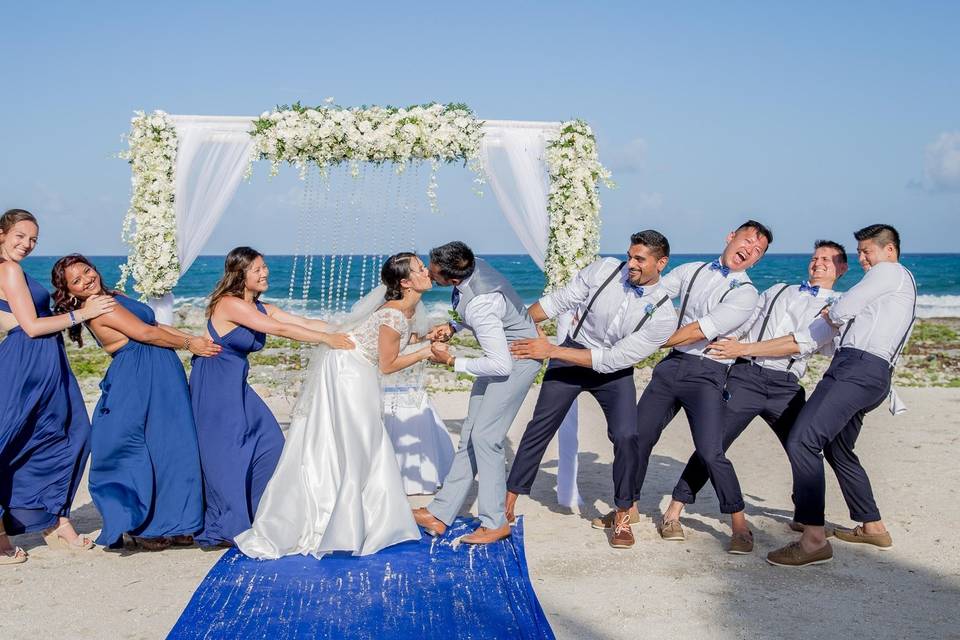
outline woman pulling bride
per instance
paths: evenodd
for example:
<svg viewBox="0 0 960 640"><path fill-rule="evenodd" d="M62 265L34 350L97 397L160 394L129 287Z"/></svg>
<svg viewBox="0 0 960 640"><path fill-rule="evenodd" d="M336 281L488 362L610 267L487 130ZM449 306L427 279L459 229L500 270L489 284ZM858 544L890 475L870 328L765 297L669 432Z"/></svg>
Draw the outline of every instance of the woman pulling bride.
<svg viewBox="0 0 960 640"><path fill-rule="evenodd" d="M389 374L431 357L431 346L401 355L404 346L421 338L411 334L411 323L422 294L432 286L427 269L414 253L399 253L387 259L380 272L383 285L361 300L337 330L348 332L358 347L354 350L331 350L323 345L317 348L299 398L276 471L266 487L251 528L235 537L236 546L247 556L269 560L292 554L320 556L335 551L348 551L356 555L369 555L393 544L421 538L405 496L400 472L391 442L383 424L380 374Z"/></svg>

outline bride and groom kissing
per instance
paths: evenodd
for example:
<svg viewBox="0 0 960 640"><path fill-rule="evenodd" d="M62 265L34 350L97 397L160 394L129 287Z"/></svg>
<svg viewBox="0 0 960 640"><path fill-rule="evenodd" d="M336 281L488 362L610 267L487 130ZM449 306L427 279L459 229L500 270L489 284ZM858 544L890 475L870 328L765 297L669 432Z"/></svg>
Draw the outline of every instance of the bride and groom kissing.
<svg viewBox="0 0 960 640"><path fill-rule="evenodd" d="M336 551L367 555L398 543L421 538L418 525L431 535L442 535L458 514L476 477L479 481L478 498L479 528L461 539L464 543L485 544L510 536L504 503L506 492L504 438L542 364L539 360L511 358L508 342L538 337L536 326L509 282L461 242L454 241L431 250L429 268L412 252L392 255L381 268L382 285L359 301L336 328L350 337L357 348L337 351L321 345L312 358L278 464L262 496L251 528L234 537L243 554L265 560L295 554L321 556ZM453 367L455 371L476 375L453 464L439 492L427 507L410 511L391 440L383 425L380 375L395 372L427 359ZM452 305L462 322L443 323L420 337L411 331L411 322L422 295L434 285L453 286ZM472 330L483 352L478 358L453 357L445 344L461 326ZM424 343L421 349L404 349L410 344Z"/></svg>

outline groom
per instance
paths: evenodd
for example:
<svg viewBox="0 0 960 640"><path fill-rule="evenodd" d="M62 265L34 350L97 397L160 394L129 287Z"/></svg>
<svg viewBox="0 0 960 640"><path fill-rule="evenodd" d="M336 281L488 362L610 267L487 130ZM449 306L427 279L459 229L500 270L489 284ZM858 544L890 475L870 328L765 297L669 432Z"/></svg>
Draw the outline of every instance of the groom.
<svg viewBox="0 0 960 640"><path fill-rule="evenodd" d="M443 348L434 347L434 360L454 367L455 371L476 376L454 461L441 489L427 507L413 510L415 521L432 536L442 535L455 519L472 486L474 478L478 478L478 509L481 526L460 540L472 544L487 544L510 536L510 527L505 516L504 498L506 493L504 439L521 405L541 366L538 360L514 360L509 352L508 341L537 338L538 332L521 299L506 278L484 261L477 258L464 242L454 241L431 250L429 272L433 281L440 286L453 286L452 303L454 310L462 320L435 326L428 335L432 340L446 340L461 327L471 328L484 354L476 358L454 357Z"/></svg>

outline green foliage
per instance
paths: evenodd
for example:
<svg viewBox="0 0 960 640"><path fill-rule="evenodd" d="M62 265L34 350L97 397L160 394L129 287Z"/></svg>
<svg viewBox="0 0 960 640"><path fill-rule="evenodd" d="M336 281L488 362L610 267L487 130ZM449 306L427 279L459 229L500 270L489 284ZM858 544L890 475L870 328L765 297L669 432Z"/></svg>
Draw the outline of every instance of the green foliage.
<svg viewBox="0 0 960 640"><path fill-rule="evenodd" d="M669 350L661 349L656 351L646 358L635 365L635 368L641 369L644 368L652 368L664 358L668 354Z"/></svg>
<svg viewBox="0 0 960 640"><path fill-rule="evenodd" d="M101 379L104 375L111 362L111 357L101 349L92 345L84 348L76 348L68 349L68 360L74 374L78 379L93 378Z"/></svg>
<svg viewBox="0 0 960 640"><path fill-rule="evenodd" d="M926 320L918 320L915 325L911 336L910 343L911 347L918 343L933 343L942 344L954 342L958 340L958 333L953 329L947 325L932 321Z"/></svg>

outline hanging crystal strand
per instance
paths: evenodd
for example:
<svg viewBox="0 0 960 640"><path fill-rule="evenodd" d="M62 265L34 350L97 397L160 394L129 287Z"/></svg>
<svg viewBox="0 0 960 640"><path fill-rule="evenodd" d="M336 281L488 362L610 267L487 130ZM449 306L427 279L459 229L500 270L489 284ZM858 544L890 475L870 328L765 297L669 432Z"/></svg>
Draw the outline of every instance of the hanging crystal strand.
<svg viewBox="0 0 960 640"><path fill-rule="evenodd" d="M293 308L294 302L294 294L298 265L298 261L302 247L304 238L307 232L307 212L309 197L309 181L303 181L303 189L299 208L297 234L291 268L288 292L288 302Z"/></svg>
<svg viewBox="0 0 960 640"><path fill-rule="evenodd" d="M321 167L315 165L313 173L314 186L311 193L311 210L314 222L311 231L311 244L312 248L308 271L309 280L305 289L304 304L304 313L308 309L315 265L316 260L322 263L323 257L321 251L320 233L323 227L322 222L321 196L326 194L321 190L323 186L323 173Z"/></svg>
<svg viewBox="0 0 960 640"><path fill-rule="evenodd" d="M330 216L328 211L330 184L329 167L318 167L319 187L319 192L316 196L317 200L318 222L317 233L329 226L323 223L328 221ZM318 258L320 269L318 284L318 304L321 315L328 310L324 302L324 294L328 276L327 271L327 265L329 257L322 249L323 243L318 241Z"/></svg>
<svg viewBox="0 0 960 640"><path fill-rule="evenodd" d="M308 195L308 201L306 207L309 218L304 233L306 244L303 265L303 276L299 309L301 313L306 310L310 286L312 280L313 264L315 248L314 241L314 229L318 224L315 205L314 193L316 189L315 171L308 165L304 171L305 190Z"/></svg>
<svg viewBox="0 0 960 640"><path fill-rule="evenodd" d="M410 242L409 240L410 251L416 251L416 235L415 231L417 214L417 208L413 201L413 193L420 193L418 181L419 179L419 164L414 174L414 180L413 189L409 185L405 195L405 218L404 223L409 233ZM432 167L431 180L435 180L435 176Z"/></svg>
<svg viewBox="0 0 960 640"><path fill-rule="evenodd" d="M342 257L338 252L340 248L339 238L343 236L343 188L334 189L336 198L331 235L333 239L331 250L331 259L330 280L327 295L327 305L333 314L336 310L335 304L339 294L339 290L335 291L343 265ZM346 166L341 164L338 169L349 180L349 170Z"/></svg>
<svg viewBox="0 0 960 640"><path fill-rule="evenodd" d="M350 205L354 219L352 227L351 242L344 248L348 251L340 303L340 310L345 311L351 285L350 278L352 269L353 255L356 248L356 240L359 234L360 226L360 201L362 196L365 179L367 163L363 162L356 170L356 175L352 175L351 186Z"/></svg>

